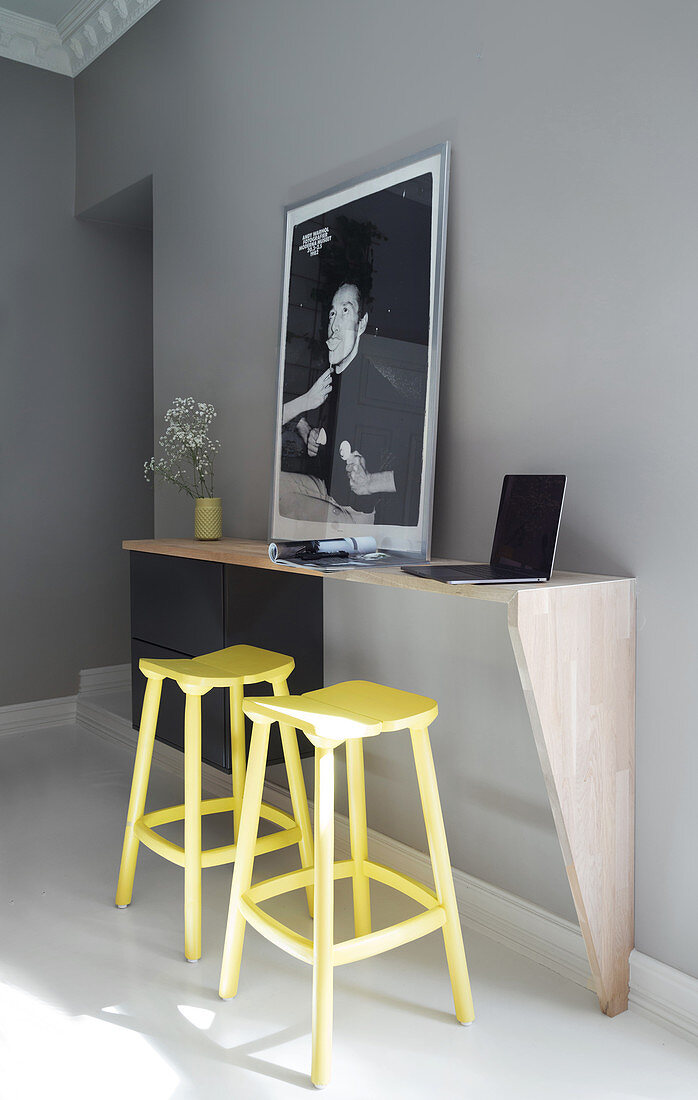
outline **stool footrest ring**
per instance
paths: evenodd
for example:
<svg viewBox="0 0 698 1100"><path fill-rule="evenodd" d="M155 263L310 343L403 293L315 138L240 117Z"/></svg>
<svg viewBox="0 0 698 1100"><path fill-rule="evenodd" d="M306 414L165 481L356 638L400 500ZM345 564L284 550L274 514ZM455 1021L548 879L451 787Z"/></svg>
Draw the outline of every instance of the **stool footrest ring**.
<svg viewBox="0 0 698 1100"><path fill-rule="evenodd" d="M184 820L184 804L153 811L144 815L134 823L133 830L139 841L165 859L182 867L185 863L184 848L155 832L155 827L176 821ZM262 803L260 817L280 827L280 831L256 838L255 857L298 844L301 835L300 829L291 815L275 807ZM236 843L201 851L201 867L206 868L234 862L236 855ZM201 814L231 812L239 808L241 800L231 796L201 801Z"/></svg>
<svg viewBox="0 0 698 1100"><path fill-rule="evenodd" d="M334 880L352 877L360 870L371 878L405 894L423 906L425 911L385 928L332 945L332 965L337 966L373 956L424 936L443 926L446 921L446 913L433 890L410 877L385 866L366 860L357 865L351 859L334 863ZM245 920L270 941L294 957L308 963L313 964L313 942L264 912L258 903L313 884L313 867L272 878L256 884L240 898L240 908Z"/></svg>

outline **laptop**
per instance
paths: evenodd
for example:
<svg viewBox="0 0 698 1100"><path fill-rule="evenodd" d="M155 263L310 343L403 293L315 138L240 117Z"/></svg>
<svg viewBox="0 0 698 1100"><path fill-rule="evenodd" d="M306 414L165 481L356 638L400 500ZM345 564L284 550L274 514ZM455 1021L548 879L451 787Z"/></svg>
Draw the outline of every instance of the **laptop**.
<svg viewBox="0 0 698 1100"><path fill-rule="evenodd" d="M490 564L401 566L406 573L451 584L483 584L532 583L549 581L552 573L566 483L566 475L508 475L504 477L491 555Z"/></svg>

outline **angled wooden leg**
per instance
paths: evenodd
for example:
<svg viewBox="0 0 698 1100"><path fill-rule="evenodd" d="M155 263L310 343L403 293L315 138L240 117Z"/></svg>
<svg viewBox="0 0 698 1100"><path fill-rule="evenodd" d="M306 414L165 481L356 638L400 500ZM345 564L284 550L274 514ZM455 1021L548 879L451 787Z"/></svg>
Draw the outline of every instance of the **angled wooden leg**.
<svg viewBox="0 0 698 1100"><path fill-rule="evenodd" d="M333 937L334 899L334 749L318 747L315 754L315 909L313 951L312 1052L311 1081L317 1087L325 1087L330 1081L333 1010Z"/></svg>
<svg viewBox="0 0 698 1100"><path fill-rule="evenodd" d="M411 736L418 781L437 896L446 913L446 922L442 927L457 1019L464 1024L471 1023L474 1018L473 1005L449 855L428 731L424 729L411 729Z"/></svg>
<svg viewBox="0 0 698 1100"><path fill-rule="evenodd" d="M629 956L633 943L635 585L633 580L621 579L598 584L528 588L517 593L508 604L508 626L554 819L601 1009L611 1017L628 1008Z"/></svg>
<svg viewBox="0 0 698 1100"><path fill-rule="evenodd" d="M224 1000L233 997L237 994L245 927L245 920L239 908L240 899L250 886L252 875L266 764L270 724L254 723L253 728L237 846L220 978L219 994Z"/></svg>
<svg viewBox="0 0 698 1100"><path fill-rule="evenodd" d="M368 935L371 931L370 882L364 868L364 863L368 857L363 743L359 738L346 741L347 774L350 830L351 856L354 864L353 882L354 923L356 936Z"/></svg>
<svg viewBox="0 0 698 1100"><path fill-rule="evenodd" d="M229 695L231 740L232 788L233 794L237 800L233 813L233 839L236 844L238 839L241 807L245 783L246 768L245 723L244 714L242 709L243 699L243 682L236 680L230 684Z"/></svg>
<svg viewBox="0 0 698 1100"><path fill-rule="evenodd" d="M144 813L163 678L150 675L147 679L131 789L115 903L119 908L124 908L131 903L139 842L134 833L134 824Z"/></svg>
<svg viewBox="0 0 698 1100"><path fill-rule="evenodd" d="M202 867L201 844L201 697L197 694L186 693L185 715L184 780L184 861L185 958L190 961L199 960L201 953L201 875Z"/></svg>
<svg viewBox="0 0 698 1100"><path fill-rule="evenodd" d="M305 869L313 866L313 850L312 831L307 800L307 796L298 747L297 732L293 727L279 723L279 727L287 772L293 817L300 829L299 852L301 866ZM276 696L288 695L286 679L273 681L273 691ZM312 918L314 910L314 890L311 883L306 889L309 914Z"/></svg>

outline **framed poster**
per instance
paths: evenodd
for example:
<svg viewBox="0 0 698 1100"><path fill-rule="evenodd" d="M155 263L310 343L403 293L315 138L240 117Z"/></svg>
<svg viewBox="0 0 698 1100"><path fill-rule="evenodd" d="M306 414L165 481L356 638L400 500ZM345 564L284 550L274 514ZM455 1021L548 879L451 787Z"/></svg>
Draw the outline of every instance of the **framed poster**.
<svg viewBox="0 0 698 1100"><path fill-rule="evenodd" d="M281 310L278 396L270 526L271 539L313 539L373 535L379 548L411 552L428 557L430 549L442 315L450 145L446 143L285 210L285 250Z"/></svg>

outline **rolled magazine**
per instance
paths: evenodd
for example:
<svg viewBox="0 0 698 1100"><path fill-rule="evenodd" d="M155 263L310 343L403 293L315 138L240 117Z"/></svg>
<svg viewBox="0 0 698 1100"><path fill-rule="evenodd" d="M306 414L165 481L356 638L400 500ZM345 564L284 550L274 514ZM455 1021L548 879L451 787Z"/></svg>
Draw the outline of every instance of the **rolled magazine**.
<svg viewBox="0 0 698 1100"><path fill-rule="evenodd" d="M353 564L367 555L375 554L377 550L376 540L371 535L362 537L347 537L334 539L286 541L270 542L269 547L269 557L272 562L306 568L331 567Z"/></svg>

